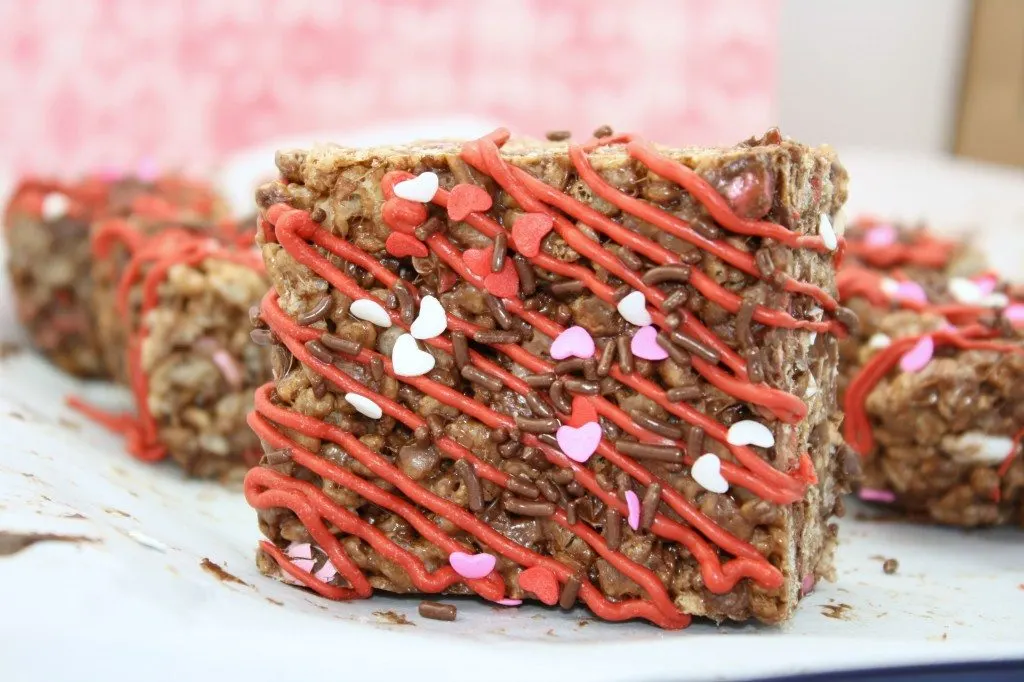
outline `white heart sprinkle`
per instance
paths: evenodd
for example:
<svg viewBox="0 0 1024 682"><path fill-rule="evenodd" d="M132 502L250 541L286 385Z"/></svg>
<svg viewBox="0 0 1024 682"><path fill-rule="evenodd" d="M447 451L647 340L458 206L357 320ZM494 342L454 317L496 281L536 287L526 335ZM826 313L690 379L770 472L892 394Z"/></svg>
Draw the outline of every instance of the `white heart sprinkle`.
<svg viewBox="0 0 1024 682"><path fill-rule="evenodd" d="M700 485L708 491L721 494L727 492L729 488L729 484L721 474L721 462L718 456L708 453L699 457L693 464L690 472L693 479Z"/></svg>
<svg viewBox="0 0 1024 682"><path fill-rule="evenodd" d="M50 192L45 195L42 202L41 214L43 219L47 221L51 221L59 219L66 215L70 206L70 201L67 196L59 192Z"/></svg>
<svg viewBox="0 0 1024 682"><path fill-rule="evenodd" d="M727 435L727 442L732 445L740 446L749 445L754 445L765 448L774 446L775 442L772 432L762 423L751 420L741 420L730 426Z"/></svg>
<svg viewBox="0 0 1024 682"><path fill-rule="evenodd" d="M881 332L877 332L868 339L867 348L875 350L885 348L891 345L892 341L889 336Z"/></svg>
<svg viewBox="0 0 1024 682"><path fill-rule="evenodd" d="M434 198L439 186L438 176L432 172L425 172L414 178L397 183L394 187L394 193L397 197L408 200L423 203L428 203Z"/></svg>
<svg viewBox="0 0 1024 682"><path fill-rule="evenodd" d="M646 307L646 299L644 294L639 291L633 291L618 302L617 309L620 315L628 322L634 325L642 327L652 324L652 318Z"/></svg>
<svg viewBox="0 0 1024 682"><path fill-rule="evenodd" d="M879 283L879 289L889 297L893 297L899 290L899 283L895 280L884 276Z"/></svg>
<svg viewBox="0 0 1024 682"><path fill-rule="evenodd" d="M370 299L360 299L353 302L350 307L350 313L355 317L362 320L370 322L378 327L388 328L392 325L391 318L381 304L374 300Z"/></svg>
<svg viewBox="0 0 1024 682"><path fill-rule="evenodd" d="M953 277L948 281L947 286L950 295L959 302L965 304L975 304L979 302L983 296L981 289L976 283L966 278L960 277Z"/></svg>
<svg viewBox="0 0 1024 682"><path fill-rule="evenodd" d="M359 394L350 392L345 395L345 400L356 409L359 413L372 419L380 419L383 414L382 408L370 399Z"/></svg>
<svg viewBox="0 0 1024 682"><path fill-rule="evenodd" d="M444 309L437 298L428 295L421 300L418 314L410 328L411 335L417 339L424 340L436 337L443 333L447 328L447 317Z"/></svg>
<svg viewBox="0 0 1024 682"><path fill-rule="evenodd" d="M836 233L827 215L823 212L820 217L819 228L819 235L827 249L834 250L838 247L838 242Z"/></svg>
<svg viewBox="0 0 1024 682"><path fill-rule="evenodd" d="M950 453L958 460L989 464L997 464L1002 462L1012 453L1014 446L1013 439L1007 436L995 436L975 431L971 431L954 436L944 437L941 442L942 449Z"/></svg>
<svg viewBox="0 0 1024 682"><path fill-rule="evenodd" d="M420 350L414 337L410 334L402 334L395 342L391 357L394 371L398 376L411 377L424 375L433 369L435 365L435 359L433 355L427 352Z"/></svg>

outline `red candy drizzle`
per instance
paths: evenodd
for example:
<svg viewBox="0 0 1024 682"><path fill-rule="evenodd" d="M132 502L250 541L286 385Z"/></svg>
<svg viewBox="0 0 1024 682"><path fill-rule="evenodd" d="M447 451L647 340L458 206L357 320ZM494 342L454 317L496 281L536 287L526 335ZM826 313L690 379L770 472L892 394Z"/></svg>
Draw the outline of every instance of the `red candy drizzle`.
<svg viewBox="0 0 1024 682"><path fill-rule="evenodd" d="M574 575L570 566L510 541L467 510L427 490L353 436L322 421L273 404L270 383L259 390L250 424L269 447L290 449L297 464L405 518L423 536L447 552L475 552L444 533L416 508L425 508L449 520L490 551L521 566L520 587L553 604L556 591ZM645 295L654 325L667 330L666 316L657 308L666 296L577 229L576 219L659 265L680 264L678 255L627 229L503 160L499 150L509 136L501 130L463 147L461 159L492 179L526 211L519 238L513 225L509 245L535 267L580 282L599 298L615 306L615 292L589 268L559 260L539 250L540 240L552 229L579 253ZM295 512L350 587L334 587L295 567L281 550L267 541L262 546L290 576L326 597L341 599L369 596L369 584L324 521L360 538L406 570L417 590L436 593L459 581L493 602L506 596L508 587L496 571L481 580L464 580L448 566L432 571L365 521L335 504L317 487L259 467L246 477L246 499L256 508L285 507ZM627 135L571 147L571 158L581 178L601 197L665 231L715 254L749 275L762 277L751 255L722 241L707 239L681 219L620 193L591 170L586 153L603 144L626 143L629 154L654 171L683 185L728 231L771 238L794 248L825 249L820 238L796 235L773 223L740 219L705 179ZM785 578L757 549L716 524L668 484L603 438L596 452L644 487L661 483L661 499L683 522L656 512L649 530L662 539L682 545L698 562L704 583L712 593L726 594L744 577L769 590L781 587ZM722 475L731 483L779 505L799 501L816 476L808 455L804 452L789 473L775 469L750 447L727 444L725 426L683 402L671 402L656 383L613 365L609 375L726 446L738 462L722 462ZM350 299L367 298L369 293L337 267L321 251L354 263L390 289L399 278L372 255L321 228L305 212L278 205L269 208L262 226L265 236ZM608 547L604 537L582 522L571 523L560 508L549 518L578 537L645 592L646 598L611 601L583 576L578 596L600 617L610 620L644 618L669 629L684 627L689 621L651 570ZM801 421L807 407L797 396L750 381L744 360L691 314L682 312L679 330L718 352L723 367L693 356L693 367L709 382L739 400L762 406L787 424ZM519 280L508 257L499 273L490 272L493 248L460 251L444 234L433 233L423 243L459 278L502 299L507 312L554 339L565 327L524 305L518 294ZM296 359L344 391L365 396L411 431L427 422L397 402L379 395L334 366L311 355L304 343L318 339L322 331L299 325L279 308L277 294L270 292L262 303L262 318ZM365 348L347 360L366 365L379 359L385 373L493 428L514 429L514 419L425 376L396 377L389 358ZM461 184L449 191L439 188L431 202L492 239L506 230L485 214L492 202L480 188ZM599 396L576 396L566 424L577 425L603 417L641 442L685 448L685 444L644 429L615 404ZM397 234L410 234L429 217L425 205L394 196L394 185L415 176L394 170L383 177L382 219ZM602 489L593 473L532 433L522 433L522 443L538 449L551 464L568 470L586 491L626 517L628 506L618 494ZM402 494L392 494L315 454L284 434L281 429L334 443ZM444 458L467 461L478 477L506 489L510 476L444 435L433 442ZM797 320L786 312L757 306L752 319L767 325L837 334L846 332L834 318L821 321ZM702 294L733 313L739 310L742 300L695 268L689 280ZM504 388L525 396L533 391L528 383L471 349L471 365L500 380ZM514 344L494 343L491 348L533 373L551 373L555 364ZM811 296L829 314L838 303L822 289L785 278L779 284L788 291ZM471 337L482 328L449 314L446 327ZM452 354L452 341L441 335L422 342ZM408 329L397 311L388 311L393 325ZM685 453L689 465L703 453ZM416 301L421 294L405 281Z"/></svg>

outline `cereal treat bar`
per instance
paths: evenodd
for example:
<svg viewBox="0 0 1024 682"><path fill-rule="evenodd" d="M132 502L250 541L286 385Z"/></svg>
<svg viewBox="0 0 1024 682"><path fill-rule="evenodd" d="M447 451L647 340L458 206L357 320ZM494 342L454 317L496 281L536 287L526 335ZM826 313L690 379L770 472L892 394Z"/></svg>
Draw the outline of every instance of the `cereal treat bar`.
<svg viewBox="0 0 1024 682"><path fill-rule="evenodd" d="M259 442L246 424L246 416L253 406L253 391L269 378L269 351L251 341L269 345L265 331L249 339L257 304L268 288L261 259L254 249L240 249L185 228L168 227L143 238L141 231L122 232L116 221L100 224L97 239L131 236L131 256L121 271L110 305L118 318L129 322L120 350L125 358L124 366L137 414L107 414L72 398L71 405L126 436L129 452L141 460L154 461L169 457L191 476L240 480L246 468L260 459Z"/></svg>
<svg viewBox="0 0 1024 682"><path fill-rule="evenodd" d="M729 149L667 149L602 129L587 144L519 142L501 129L479 140L361 149L327 146L277 155L282 179L257 190L262 222L256 233L273 288L261 305L261 318L274 342L274 381L258 390L252 423L266 454L246 478L246 498L260 513L260 569L335 599L368 598L374 589L403 593L474 594L509 607L529 598L568 609L580 601L604 620L644 619L666 628L683 628L693 616L782 623L819 578L831 576L835 529L828 521L846 480L831 436L839 337L853 318L835 302L834 251L842 241L832 223L846 197L847 175L830 150L803 147L772 132Z"/></svg>
<svg viewBox="0 0 1024 682"><path fill-rule="evenodd" d="M24 181L16 190L5 212L5 236L7 240L9 270L13 282L18 314L36 346L64 371L84 377L104 377L106 373L91 307L91 259L89 229L93 219L104 216L126 215L139 205L170 205L186 207L198 216L213 215L219 208L219 201L206 185L170 176L151 181L90 177L72 184L31 179Z"/></svg>
<svg viewBox="0 0 1024 682"><path fill-rule="evenodd" d="M863 457L864 478L858 494L863 500L887 505L913 519L962 526L1024 523L1024 467L1020 455L1024 416L1024 289L1001 282L963 242L938 238L922 230L908 230L874 220L849 230L848 252L853 256L838 273L842 302L859 312L862 331L841 345L841 365L845 437L850 446Z"/></svg>

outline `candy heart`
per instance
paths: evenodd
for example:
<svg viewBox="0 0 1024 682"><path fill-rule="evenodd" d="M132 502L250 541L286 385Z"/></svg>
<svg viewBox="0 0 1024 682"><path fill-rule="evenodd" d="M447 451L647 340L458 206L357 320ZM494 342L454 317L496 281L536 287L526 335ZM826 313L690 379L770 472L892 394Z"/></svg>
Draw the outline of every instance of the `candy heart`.
<svg viewBox="0 0 1024 682"><path fill-rule="evenodd" d="M463 254L463 261L470 271L480 277L486 277L491 271L491 264L493 251L493 247L488 247L485 249L468 249Z"/></svg>
<svg viewBox="0 0 1024 682"><path fill-rule="evenodd" d="M290 558L295 559L313 559L311 543L296 543L292 542L285 550L285 554Z"/></svg>
<svg viewBox="0 0 1024 682"><path fill-rule="evenodd" d="M559 587L557 579L552 571L542 566L533 566L521 572L518 577L518 586L525 591L530 592L547 605L553 605L558 602L559 594Z"/></svg>
<svg viewBox="0 0 1024 682"><path fill-rule="evenodd" d="M592 357L596 351L593 339L587 330L579 326L572 326L560 333L553 342L550 348L550 356L556 360L562 360L571 357L576 357L586 359Z"/></svg>
<svg viewBox="0 0 1024 682"><path fill-rule="evenodd" d="M933 356L935 347L933 339L929 336L924 336L900 359L900 367L903 372L914 373L920 371L929 363Z"/></svg>
<svg viewBox="0 0 1024 682"><path fill-rule="evenodd" d="M457 221L463 221L470 213L487 211L492 205L492 198L484 189L472 184L461 183L455 186L449 193L447 209L450 219Z"/></svg>
<svg viewBox="0 0 1024 682"><path fill-rule="evenodd" d="M721 474L721 463L719 458L715 454L708 453L699 457L693 464L691 468L691 476L696 482L710 492L721 493L727 492L729 487L728 483Z"/></svg>
<svg viewBox="0 0 1024 682"><path fill-rule="evenodd" d="M381 210L381 216L386 225L394 231L412 235L417 227L421 225L428 219L428 208L423 204L412 202L397 197L393 197L386 200Z"/></svg>
<svg viewBox="0 0 1024 682"><path fill-rule="evenodd" d="M1003 311L1003 316L1010 322L1012 326L1016 327L1024 325L1024 304L1017 303L1007 306Z"/></svg>
<svg viewBox="0 0 1024 682"><path fill-rule="evenodd" d="M540 251L540 245L543 239L553 228L554 221L552 217L546 214L538 213L527 213L517 218L512 227L512 241L517 250L524 256L531 258L538 255Z"/></svg>
<svg viewBox="0 0 1024 682"><path fill-rule="evenodd" d="M410 334L403 334L395 341L391 358L394 371L396 375L406 377L422 376L432 370L435 364L435 357L429 353L420 350L414 337Z"/></svg>
<svg viewBox="0 0 1024 682"><path fill-rule="evenodd" d="M155 159L151 157L146 157L141 160L135 170L135 174L138 179L144 183L152 183L160 176L160 169Z"/></svg>
<svg viewBox="0 0 1024 682"><path fill-rule="evenodd" d="M880 285L881 290L894 299L900 301L915 301L923 304L927 302L927 296L922 287L915 282L905 281L898 281L888 278L884 278Z"/></svg>
<svg viewBox="0 0 1024 682"><path fill-rule="evenodd" d="M891 338L887 335L881 332L875 332L869 339L867 343L867 348L874 350L876 350L888 347L892 342Z"/></svg>
<svg viewBox="0 0 1024 682"><path fill-rule="evenodd" d="M624 495L627 505L627 521L629 525L634 531L638 530L639 526L641 510L639 498L635 492L631 490L627 490Z"/></svg>
<svg viewBox="0 0 1024 682"><path fill-rule="evenodd" d="M385 243L386 250L393 256L397 258L402 258L408 256L412 256L422 258L428 256L428 249L425 244L416 239L414 236L398 232L392 232L388 237Z"/></svg>
<svg viewBox="0 0 1024 682"><path fill-rule="evenodd" d="M329 582L337 576L337 571L333 564L328 560L321 568L314 573L314 577L315 577L323 582Z"/></svg>
<svg viewBox="0 0 1024 682"><path fill-rule="evenodd" d="M372 419L380 419L383 414L382 408L372 400L366 397L356 393L350 392L345 395L345 400L356 409L359 413Z"/></svg>
<svg viewBox="0 0 1024 682"><path fill-rule="evenodd" d="M350 313L355 317L362 320L370 322L378 327L389 328L392 324L390 316L380 303L371 299L360 299L353 302L350 306Z"/></svg>
<svg viewBox="0 0 1024 682"><path fill-rule="evenodd" d="M434 198L439 186L439 180L437 175L432 172L424 172L414 178L397 183L393 188L395 196L404 199L421 203L428 203Z"/></svg>
<svg viewBox="0 0 1024 682"><path fill-rule="evenodd" d="M889 224L881 224L870 229L866 234L864 240L865 244L874 247L884 247L889 246L895 243L897 239L897 233L894 227Z"/></svg>
<svg viewBox="0 0 1024 682"><path fill-rule="evenodd" d="M965 304L975 304L982 298L983 294L978 284L971 280L961 277L953 277L948 280L947 286L949 293L959 302Z"/></svg>
<svg viewBox="0 0 1024 682"><path fill-rule="evenodd" d="M449 558L449 562L453 569L461 576L468 579L480 579L486 577L494 568L496 564L496 560L494 556L486 553L470 554L459 551L450 554Z"/></svg>
<svg viewBox="0 0 1024 682"><path fill-rule="evenodd" d="M70 205L70 200L65 194L58 192L49 192L43 198L42 202L41 217L46 221L52 221L64 217L68 212Z"/></svg>
<svg viewBox="0 0 1024 682"><path fill-rule="evenodd" d="M825 247L830 250L835 250L838 246L838 242L836 233L831 222L826 214L822 213L820 217L819 226L819 234Z"/></svg>
<svg viewBox="0 0 1024 682"><path fill-rule="evenodd" d="M775 442L774 435L764 424L753 420L740 420L730 426L727 433L727 442L732 445L740 446L751 445L766 448L774 446Z"/></svg>
<svg viewBox="0 0 1024 682"><path fill-rule="evenodd" d="M578 427L589 422L598 422L598 414L590 399L585 396L578 395L573 398L572 405L572 414L562 422L574 427Z"/></svg>
<svg viewBox="0 0 1024 682"><path fill-rule="evenodd" d="M586 463L596 450L602 438L602 430L598 422L589 422L577 428L567 425L560 426L556 433L556 439L560 448L565 455L577 462Z"/></svg>
<svg viewBox="0 0 1024 682"><path fill-rule="evenodd" d="M436 337L443 333L447 327L447 317L444 309L436 297L428 295L421 300L418 315L410 327L410 332L414 338L424 340Z"/></svg>
<svg viewBox="0 0 1024 682"><path fill-rule="evenodd" d="M656 342L657 331L655 327L649 325L641 328L632 338L630 346L633 355L640 358L654 361L663 360L668 357L668 353Z"/></svg>
<svg viewBox="0 0 1024 682"><path fill-rule="evenodd" d="M646 299L644 294L639 291L634 291L621 299L617 305L617 309L619 313L625 320L631 324L642 327L651 325L652 320L651 316L646 307Z"/></svg>
<svg viewBox="0 0 1024 682"><path fill-rule="evenodd" d="M989 274L974 277L972 280L976 285L981 294L985 295L993 293L998 285L998 279L996 276Z"/></svg>
<svg viewBox="0 0 1024 682"><path fill-rule="evenodd" d="M504 598L496 601L497 604L510 607L516 607L522 604L522 599Z"/></svg>
<svg viewBox="0 0 1024 682"><path fill-rule="evenodd" d="M890 504L896 501L896 495L891 491L883 489L865 487L861 487L858 493L858 497L864 501L875 502Z"/></svg>
<svg viewBox="0 0 1024 682"><path fill-rule="evenodd" d="M484 285L488 292L499 298L514 298L518 296L520 284L518 274L513 263L510 259L506 259L501 271L497 273L492 273L487 275L484 280Z"/></svg>

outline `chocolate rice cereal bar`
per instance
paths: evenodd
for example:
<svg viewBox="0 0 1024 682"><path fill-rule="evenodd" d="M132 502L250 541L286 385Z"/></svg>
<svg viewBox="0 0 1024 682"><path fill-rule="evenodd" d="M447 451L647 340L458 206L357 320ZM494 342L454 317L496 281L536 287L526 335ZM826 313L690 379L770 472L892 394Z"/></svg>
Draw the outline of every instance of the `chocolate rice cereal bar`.
<svg viewBox="0 0 1024 682"><path fill-rule="evenodd" d="M841 344L841 369L846 440L863 458L864 479L858 495L867 501L885 504L915 520L962 526L1024 523L1024 466L1019 453L1024 427L1024 290L1001 282L962 241L938 238L924 230L907 230L877 220L848 230L848 250L854 256L837 275L842 302L859 312L862 331Z"/></svg>
<svg viewBox="0 0 1024 682"><path fill-rule="evenodd" d="M23 182L16 190L5 212L5 234L8 250L8 264L16 298L18 315L38 349L64 370L83 377L105 377L106 372L90 303L91 295L89 227L94 219L105 216L123 216L141 206L171 206L186 207L197 216L214 215L219 209L219 202L207 186L169 175L151 182L133 178L111 179L91 177L72 183L31 179Z"/></svg>
<svg viewBox="0 0 1024 682"><path fill-rule="evenodd" d="M141 460L153 461L169 457L190 476L239 480L246 469L259 459L259 443L246 424L254 389L269 378L269 341L257 334L250 338L255 307L268 288L259 254L251 249L240 249L186 229L171 227L138 239L116 285L110 306L119 319L130 321L120 349L126 360L124 366L136 409L135 415L107 415L73 398L70 404L126 436L128 451Z"/></svg>
<svg viewBox="0 0 1024 682"><path fill-rule="evenodd" d="M810 149L771 132L729 149L664 149L633 136L607 133L584 144L519 142L502 129L479 140L433 142L367 149L326 146L277 154L282 179L256 191L262 219L257 234L272 287L260 310L274 349L274 381L258 390L251 424L265 446L262 463L247 474L245 489L266 539L257 558L261 570L334 599L368 598L374 589L402 593L473 594L509 607L529 598L567 609L580 602L604 620L644 619L666 628L684 627L692 616L782 623L819 578L831 578L836 529L828 521L847 482L832 439L838 337L854 319L835 302L834 251L841 243L840 208L846 196L847 175L829 149Z"/></svg>

